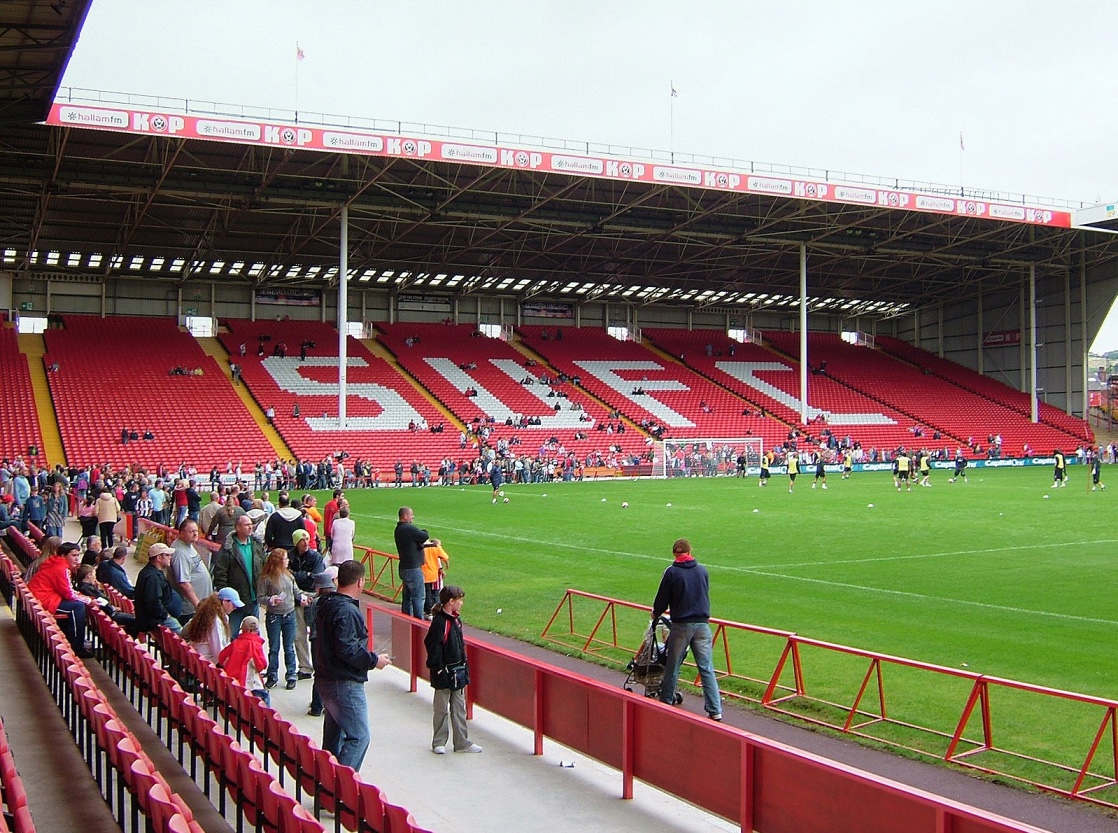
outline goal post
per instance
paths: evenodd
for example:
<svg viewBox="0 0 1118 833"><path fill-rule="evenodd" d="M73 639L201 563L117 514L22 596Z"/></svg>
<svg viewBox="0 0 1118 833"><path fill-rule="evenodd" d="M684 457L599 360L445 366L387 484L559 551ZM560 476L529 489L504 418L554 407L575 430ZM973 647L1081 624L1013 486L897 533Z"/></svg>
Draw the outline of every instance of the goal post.
<svg viewBox="0 0 1118 833"><path fill-rule="evenodd" d="M740 438L684 438L666 439L659 442L652 476L667 478L676 477L734 475L738 474L738 458L744 456L747 469L758 469L764 451L762 438L758 437Z"/></svg>

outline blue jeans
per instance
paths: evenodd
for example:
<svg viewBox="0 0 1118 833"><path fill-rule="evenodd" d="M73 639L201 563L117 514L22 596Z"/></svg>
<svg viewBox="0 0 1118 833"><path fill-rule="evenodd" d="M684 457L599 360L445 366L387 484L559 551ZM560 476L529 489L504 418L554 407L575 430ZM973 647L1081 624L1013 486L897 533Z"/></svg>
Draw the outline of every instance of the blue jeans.
<svg viewBox="0 0 1118 833"><path fill-rule="evenodd" d="M334 754L340 763L359 771L370 742L367 701L363 682L317 680L317 688L325 709L322 748Z"/></svg>
<svg viewBox="0 0 1118 833"><path fill-rule="evenodd" d="M423 606L425 595L425 589L422 568L401 569L398 574L403 585L402 600L402 613L420 619L424 618Z"/></svg>
<svg viewBox="0 0 1118 833"><path fill-rule="evenodd" d="M177 634L181 634L183 627L179 620L172 616L168 615L164 621L160 624Z"/></svg>
<svg viewBox="0 0 1118 833"><path fill-rule="evenodd" d="M287 614L266 614L266 627L269 645L269 661L267 675L274 680L278 680L279 668L279 654L281 639L283 647L287 681L295 681L297 677L296 657L294 644L295 634L295 613L293 611Z"/></svg>
<svg viewBox="0 0 1118 833"><path fill-rule="evenodd" d="M707 622L691 623L676 623L672 622L667 643L666 664L660 691L660 701L673 705L680 670L688 648L692 651L701 678L705 712L710 716L722 714L720 691L712 663L712 635Z"/></svg>

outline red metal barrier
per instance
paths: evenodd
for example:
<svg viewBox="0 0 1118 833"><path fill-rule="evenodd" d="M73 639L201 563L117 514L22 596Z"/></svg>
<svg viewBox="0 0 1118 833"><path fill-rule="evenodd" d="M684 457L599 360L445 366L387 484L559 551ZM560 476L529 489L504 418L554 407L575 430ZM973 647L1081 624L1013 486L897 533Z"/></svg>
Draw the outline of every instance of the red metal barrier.
<svg viewBox="0 0 1118 833"><path fill-rule="evenodd" d="M1070 798L1118 809L1118 701L1014 681L798 636L793 633L712 618L716 670L720 679L732 681L723 687L722 696L749 701L798 720L1017 781ZM545 628L541 637L622 664L635 654L652 610L649 606L568 589ZM1066 739L1082 732L1084 757L1071 759ZM1026 722L1026 699L1043 698L1039 720ZM771 646L774 636L782 644L774 662L764 667L764 640ZM996 692L1000 709L992 708Z"/></svg>
<svg viewBox="0 0 1118 833"><path fill-rule="evenodd" d="M355 552L363 553L358 559L366 565L365 593L386 601L397 601L404 587L398 580L397 564L399 560L397 555L362 546L354 546Z"/></svg>
<svg viewBox="0 0 1118 833"><path fill-rule="evenodd" d="M940 833L965 830L969 833L1040 832L1037 828L938 797L777 743L491 645L469 641L467 647L472 679L466 693L471 707L475 704L534 731L533 752L541 755L547 737L621 771L623 798L632 798L635 778L740 825L742 830L769 833L828 833L835 830L857 830L872 833ZM396 665L410 671L413 682L428 677L421 643L428 624L393 610L377 608L390 616Z"/></svg>

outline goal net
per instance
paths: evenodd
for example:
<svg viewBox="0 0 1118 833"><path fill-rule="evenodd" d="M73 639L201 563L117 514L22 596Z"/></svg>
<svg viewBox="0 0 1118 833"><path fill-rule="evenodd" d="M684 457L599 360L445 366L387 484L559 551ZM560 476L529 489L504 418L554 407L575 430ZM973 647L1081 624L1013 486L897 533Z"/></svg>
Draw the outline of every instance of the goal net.
<svg viewBox="0 0 1118 833"><path fill-rule="evenodd" d="M744 457L745 467L757 470L763 454L763 440L759 437L743 438L702 438L668 439L660 442L653 472L653 476L664 477L714 476L724 475L733 476L737 474L739 457Z"/></svg>

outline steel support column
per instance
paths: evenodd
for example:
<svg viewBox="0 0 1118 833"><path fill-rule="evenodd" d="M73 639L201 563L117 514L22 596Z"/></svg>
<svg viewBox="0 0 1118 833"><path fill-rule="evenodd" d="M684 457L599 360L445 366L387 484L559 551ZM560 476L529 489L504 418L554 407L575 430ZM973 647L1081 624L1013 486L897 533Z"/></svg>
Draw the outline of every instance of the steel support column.
<svg viewBox="0 0 1118 833"><path fill-rule="evenodd" d="M1065 412L1072 415L1072 389L1073 385L1072 374L1072 348L1071 325L1071 288L1070 267L1064 269L1064 336L1065 348L1064 352L1065 360Z"/></svg>
<svg viewBox="0 0 1118 833"><path fill-rule="evenodd" d="M1037 360L1036 285L1036 271L1034 263L1029 265L1029 344L1028 348L1030 361L1029 380L1029 391L1031 403L1031 421L1036 424L1039 420L1039 410L1037 398Z"/></svg>
<svg viewBox="0 0 1118 833"><path fill-rule="evenodd" d="M800 413L801 423L806 425L808 421L808 382L807 309L807 253L806 244L800 243L800 250L800 398L801 402Z"/></svg>
<svg viewBox="0 0 1118 833"><path fill-rule="evenodd" d="M1081 356L1082 362L1082 419L1087 420L1089 413L1089 347L1086 278L1086 254L1085 249L1082 245L1079 253L1080 303ZM1081 244L1085 243L1084 235L1081 231L1080 236ZM1108 386L1108 382L1104 378L1104 385Z"/></svg>
<svg viewBox="0 0 1118 833"><path fill-rule="evenodd" d="M978 283L976 307L977 329L977 373L984 374L984 333L983 312L984 300L981 280Z"/></svg>
<svg viewBox="0 0 1118 833"><path fill-rule="evenodd" d="M348 205L342 205L340 217L340 234L338 284L338 311L339 350L338 371L339 388L338 411L338 428L345 430L347 419L346 409L347 393L347 351L348 313ZM325 292L322 300L325 308Z"/></svg>

